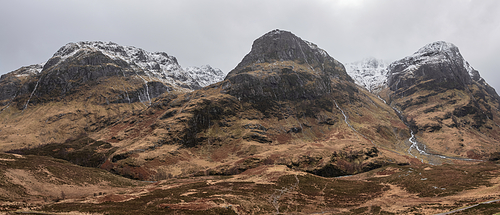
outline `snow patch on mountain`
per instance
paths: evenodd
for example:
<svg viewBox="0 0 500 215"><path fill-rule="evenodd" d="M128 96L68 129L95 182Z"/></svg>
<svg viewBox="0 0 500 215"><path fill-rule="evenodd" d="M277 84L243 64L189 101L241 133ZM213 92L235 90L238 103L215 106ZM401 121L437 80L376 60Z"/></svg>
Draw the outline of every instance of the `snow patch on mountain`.
<svg viewBox="0 0 500 215"><path fill-rule="evenodd" d="M356 62L345 64L346 71L351 77L355 82L358 85L365 88L371 92L374 92L386 85L387 81L388 71L387 69L388 65L385 61L379 59L371 58L367 58Z"/></svg>
<svg viewBox="0 0 500 215"><path fill-rule="evenodd" d="M406 57L400 60L394 62L389 66L392 68L399 66L407 67L399 73L412 73L418 69L422 65L428 64L451 63L455 63L458 65L462 64L467 71L473 80L475 76L479 75L460 54L458 47L451 43L443 41L438 41L433 43L428 44L420 49L412 55Z"/></svg>
<svg viewBox="0 0 500 215"><path fill-rule="evenodd" d="M225 75L220 69L214 68L208 65L204 65L200 67L187 67L183 69L188 73L188 75L192 77L196 82L200 84L200 86L207 86L224 80Z"/></svg>
<svg viewBox="0 0 500 215"><path fill-rule="evenodd" d="M21 68L14 71L13 74L14 75L17 77L23 77L32 76L38 74L42 71L44 63L39 63L41 64L36 64L28 66L22 67Z"/></svg>

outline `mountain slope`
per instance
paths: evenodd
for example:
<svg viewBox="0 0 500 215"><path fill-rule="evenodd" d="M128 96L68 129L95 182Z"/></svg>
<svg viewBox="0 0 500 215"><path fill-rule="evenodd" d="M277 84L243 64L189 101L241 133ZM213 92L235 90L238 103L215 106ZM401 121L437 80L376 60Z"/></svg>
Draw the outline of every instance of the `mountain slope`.
<svg viewBox="0 0 500 215"><path fill-rule="evenodd" d="M0 144L8 149L55 142L62 142L67 139L85 133L96 131L128 115L141 110L150 105L153 99L165 93L179 93L188 92L219 81L223 79L224 75L221 71L207 66L189 68L187 72L178 64L176 58L161 52L151 53L138 48L128 46L121 46L114 43L94 42L79 42L68 44L59 49L46 63L24 67L0 77L0 110L1 122L4 128L0 133Z"/></svg>
<svg viewBox="0 0 500 215"><path fill-rule="evenodd" d="M439 42L427 45L413 55L395 62L386 69L376 60L367 60L352 66L350 72L362 74L350 78L343 65L317 46L287 31L274 30L255 40L251 50L223 81L219 70L208 67L179 69L174 58L164 54L147 53L135 48L100 47L103 43L80 43L67 45L47 63L19 69L0 78L0 89L6 90L0 115L0 149L18 154L0 154L0 211L26 209L55 213L78 211L85 213L150 214L180 213L219 214L287 213L302 214L320 213L379 214L440 213L471 205L464 213L497 213L499 172L498 118L499 96L461 56L456 47L449 43ZM102 168L112 173L147 182L134 182L82 166ZM368 85L371 93L354 82ZM190 90L197 83L205 88ZM54 158L64 159L78 166ZM366 83L360 77L369 77Z"/></svg>
<svg viewBox="0 0 500 215"><path fill-rule="evenodd" d="M274 30L255 40L250 53L245 56L240 64L227 75L225 81L185 94L172 94L158 98L149 108L138 115L131 116L92 135L96 139L110 142L120 149L101 167L133 178L150 179L159 175L234 174L262 165L279 164L325 176L335 176L362 172L392 162L407 162L403 156L409 135L409 131L392 109L373 95L356 86L341 64L315 45L305 41L289 32Z"/></svg>
<svg viewBox="0 0 500 215"><path fill-rule="evenodd" d="M493 88L489 86L461 55L457 47L450 43L444 42L435 42L425 46L412 55L392 63L388 69L387 90L379 94L404 114L411 123L414 131L417 135L417 140L422 144L421 149L431 154L440 154L450 156L459 156L469 158L487 158L491 152L500 150L498 143L500 139L500 117L499 107L500 98Z"/></svg>

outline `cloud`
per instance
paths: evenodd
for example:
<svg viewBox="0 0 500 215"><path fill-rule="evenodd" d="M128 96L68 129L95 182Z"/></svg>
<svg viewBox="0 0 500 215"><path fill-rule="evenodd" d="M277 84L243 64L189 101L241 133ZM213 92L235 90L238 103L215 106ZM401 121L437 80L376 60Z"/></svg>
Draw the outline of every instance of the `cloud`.
<svg viewBox="0 0 500 215"><path fill-rule="evenodd" d="M413 53L426 44L440 40L452 42L459 47L463 55L494 88L500 89L500 81L495 76L496 68L500 67L500 62L496 58L500 51L500 1L492 0L445 0L441 1L421 0L398 1L390 0L344 0L334 1L320 0L300 1L296 0L254 1L216 0L211 1L195 0L145 0L141 1L95 0L79 1L51 0L39 1L17 0L0 2L0 74L8 72L23 66L48 60L60 47L69 42L95 40L112 41L122 45L129 45L139 47L149 51L163 51L176 57L182 66L197 66L208 64L222 69L227 72L234 68L249 51L254 40L269 31L277 28L291 31L304 39L315 43L341 62L347 63L371 56L388 60L397 60Z"/></svg>

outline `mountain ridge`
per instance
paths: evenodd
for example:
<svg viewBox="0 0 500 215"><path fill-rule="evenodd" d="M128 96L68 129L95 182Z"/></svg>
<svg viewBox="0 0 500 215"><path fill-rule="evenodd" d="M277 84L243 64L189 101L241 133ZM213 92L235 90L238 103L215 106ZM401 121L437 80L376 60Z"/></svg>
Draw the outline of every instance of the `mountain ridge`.
<svg viewBox="0 0 500 215"><path fill-rule="evenodd" d="M329 213L376 214L439 213L467 205L487 201L496 206L497 198L500 127L499 100L496 92L470 70L456 47L444 42L434 43L397 62L387 69L377 59L368 59L352 66L344 66L319 47L287 31L273 30L256 39L250 51L225 78L216 75L221 73L207 65L199 68L181 68L175 58L163 53L148 53L137 48L97 47L106 43L75 44L65 46L39 70L41 66L24 67L0 79L0 89L12 89L0 114L0 149L11 154L0 153L0 179L0 202L0 210L10 210L14 202L28 209L53 213L84 210L89 213L185 213L216 214L292 213L296 214ZM175 83L162 83L163 76L177 79ZM135 179L134 183L123 183L119 176ZM91 169L96 168L113 173L113 177ZM167 74L166 67L185 74ZM209 85L193 90L195 82ZM199 69L204 70L207 75L195 76L186 73L199 74ZM350 77L352 70L362 75ZM359 83L375 87L364 89ZM478 206L479 212L490 212ZM120 187L99 186L95 183ZM220 82L207 84L219 78ZM51 186L51 192L45 192Z"/></svg>
<svg viewBox="0 0 500 215"><path fill-rule="evenodd" d="M221 81L225 75L220 69L215 69L207 65L200 67L191 67L183 68L177 63L177 59L163 52L148 52L142 49L129 46L121 46L112 42L88 42L69 43L61 47L47 62L24 67L4 75L0 79L0 90L5 92L0 98L0 102L4 105L11 102L17 97L24 94L30 94L29 98L34 96L35 100L30 100L34 103L36 99L49 100L55 96L54 90L60 91L59 96L65 97L65 94L90 81L97 81L102 78L123 76L123 79L133 78L139 80L139 82L132 80L122 80L119 88L123 88L120 97L129 102L133 100L150 101L152 97L158 97L161 93L173 90L184 90L191 91ZM145 88L138 92L137 86L127 90L130 84ZM138 96L131 98L128 91L135 91ZM51 95L50 98L43 98L43 95ZM21 100L28 101L25 95ZM152 93L148 92L148 88L152 88ZM42 80L41 87L37 84Z"/></svg>

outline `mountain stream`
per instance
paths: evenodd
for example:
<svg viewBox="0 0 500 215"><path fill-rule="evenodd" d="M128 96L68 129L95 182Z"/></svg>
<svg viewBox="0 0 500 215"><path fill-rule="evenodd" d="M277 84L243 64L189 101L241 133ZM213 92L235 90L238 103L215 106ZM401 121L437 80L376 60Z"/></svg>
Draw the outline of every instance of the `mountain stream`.
<svg viewBox="0 0 500 215"><path fill-rule="evenodd" d="M473 159L457 157L451 157L432 153L428 152L426 145L418 142L416 137L413 131L409 126L404 119L403 113L395 107L388 104L385 100L378 96L378 98L391 107L408 128L410 130L411 136L408 140L410 142L410 146L408 149L408 154L415 158L419 159L424 164L424 157L430 165L438 165L448 160L457 160L468 161L481 162L482 160ZM413 154L412 151L415 150L419 153L417 154Z"/></svg>
<svg viewBox="0 0 500 215"><path fill-rule="evenodd" d="M339 109L344 117L344 120L345 122L348 126L350 128L357 134L361 135L364 138L368 140L375 146L376 146L374 142L370 139L368 138L364 135L360 133L355 129L353 127L348 121L348 117L345 113L338 105L336 101L334 99L335 106L336 104L337 109Z"/></svg>

